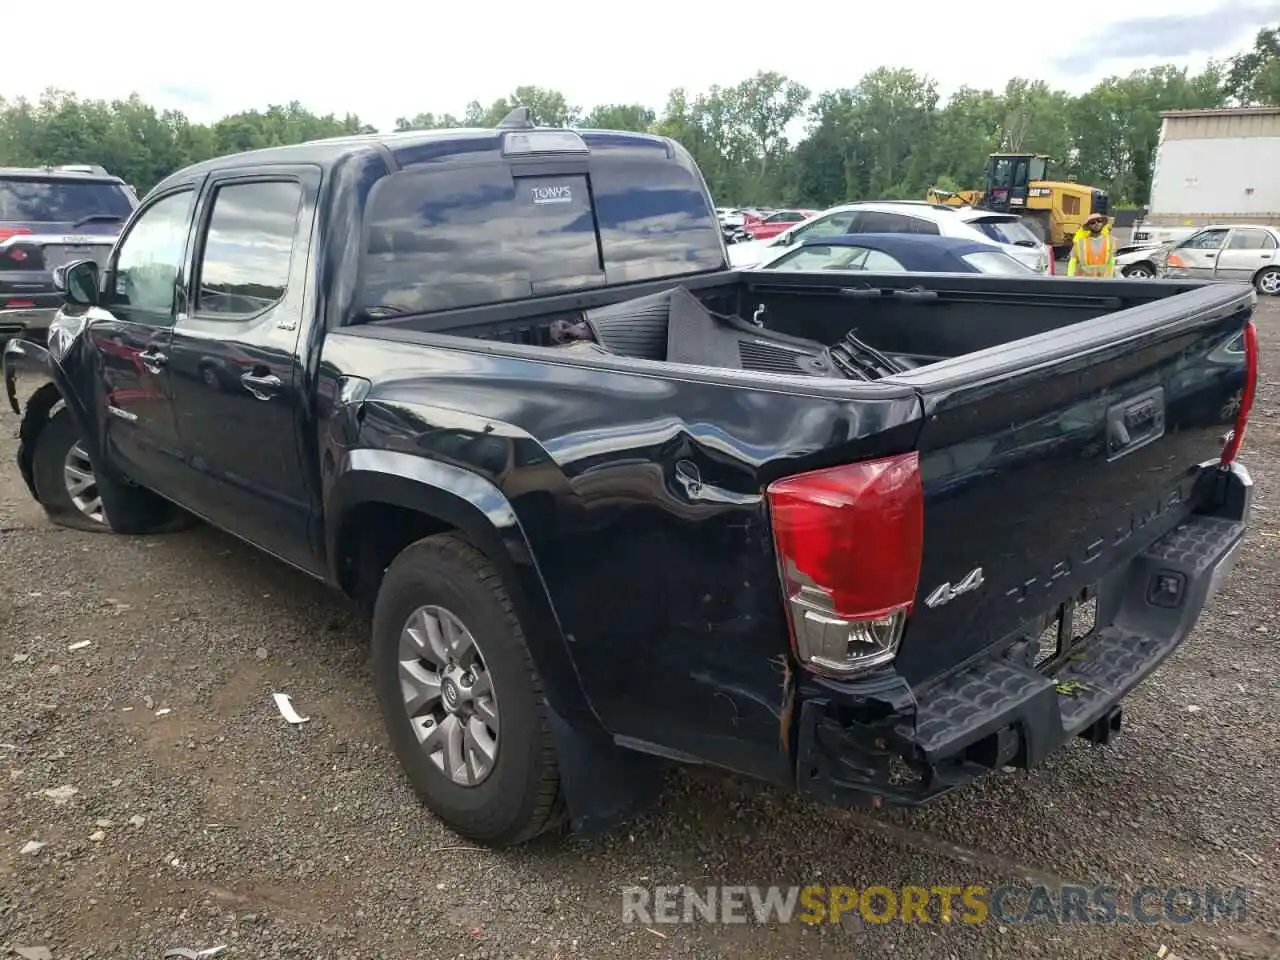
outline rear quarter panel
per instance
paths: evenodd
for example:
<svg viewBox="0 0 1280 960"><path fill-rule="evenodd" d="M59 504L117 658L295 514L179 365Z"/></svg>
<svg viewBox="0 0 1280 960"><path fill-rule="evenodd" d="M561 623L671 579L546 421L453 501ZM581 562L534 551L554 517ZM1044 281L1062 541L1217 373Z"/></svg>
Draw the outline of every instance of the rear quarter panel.
<svg viewBox="0 0 1280 960"><path fill-rule="evenodd" d="M692 756L784 783L790 779L788 637L761 488L783 472L910 448L919 426L914 392L861 386L868 399L853 399L851 384L800 395L782 377L774 388L749 378L705 379L706 371L658 376L635 361L569 363L550 353L536 360L514 348L440 337L447 347L412 343L371 326L333 333L325 342L322 381L349 373L371 379L358 444L463 466L501 489L516 515L531 556L516 559L533 565L553 608L560 635L596 713L615 737L677 756Z"/></svg>

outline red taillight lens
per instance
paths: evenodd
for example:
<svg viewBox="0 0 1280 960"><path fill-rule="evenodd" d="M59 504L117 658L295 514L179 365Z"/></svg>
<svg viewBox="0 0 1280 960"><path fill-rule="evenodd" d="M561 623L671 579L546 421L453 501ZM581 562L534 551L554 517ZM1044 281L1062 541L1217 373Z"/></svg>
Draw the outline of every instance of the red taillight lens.
<svg viewBox="0 0 1280 960"><path fill-rule="evenodd" d="M16 228L6 227L0 227L0 243L15 236L29 235L33 232L29 228L21 227Z"/></svg>
<svg viewBox="0 0 1280 960"><path fill-rule="evenodd" d="M1243 332L1243 341L1245 356L1245 382L1242 388L1234 427L1229 435L1221 455L1221 463L1225 466L1231 464L1237 457L1243 441L1248 420L1254 400L1259 372L1259 354L1256 327L1252 319L1246 325Z"/></svg>
<svg viewBox="0 0 1280 960"><path fill-rule="evenodd" d="M810 472L778 481L768 486L767 495L795 653L802 664L818 671L839 674L860 672L893 660L918 588L923 546L923 494L918 454L914 453Z"/></svg>

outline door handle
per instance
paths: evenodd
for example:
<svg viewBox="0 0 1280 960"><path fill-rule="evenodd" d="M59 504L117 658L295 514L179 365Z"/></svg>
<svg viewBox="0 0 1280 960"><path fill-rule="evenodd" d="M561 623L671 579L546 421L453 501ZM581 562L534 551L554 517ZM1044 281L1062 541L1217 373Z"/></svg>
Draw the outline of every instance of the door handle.
<svg viewBox="0 0 1280 960"><path fill-rule="evenodd" d="M256 399L267 400L271 399L283 384L280 378L273 374L259 375L252 373L246 373L240 378L242 384Z"/></svg>
<svg viewBox="0 0 1280 960"><path fill-rule="evenodd" d="M147 350L138 354L138 358L149 371L158 374L167 363L167 356L159 352Z"/></svg>

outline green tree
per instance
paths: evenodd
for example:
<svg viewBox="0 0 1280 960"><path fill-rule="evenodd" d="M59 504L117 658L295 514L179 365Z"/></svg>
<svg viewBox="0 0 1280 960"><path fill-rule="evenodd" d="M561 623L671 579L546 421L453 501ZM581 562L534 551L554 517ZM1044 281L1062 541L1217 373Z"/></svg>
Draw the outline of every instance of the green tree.
<svg viewBox="0 0 1280 960"><path fill-rule="evenodd" d="M656 114L652 109L642 104L614 104L597 106L582 118L580 126L591 129L604 129L643 132L651 131L656 121Z"/></svg>
<svg viewBox="0 0 1280 960"><path fill-rule="evenodd" d="M1012 78L1001 91L960 88L944 103L932 78L908 69L880 67L846 87L816 93L779 73L764 70L732 86L714 85L703 91L672 89L660 112L640 103L604 104L585 111L556 90L527 84L487 104L473 98L459 113L424 112L396 119L394 130L497 125L515 106L528 106L537 124L652 131L674 138L692 154L719 203L823 205L863 198L922 198L929 185L951 190L980 187L988 153L999 151L1044 153L1055 160L1054 175L1106 187L1116 203L1146 201L1162 110L1242 104L1280 104L1280 27L1260 31L1250 49L1196 73L1168 65L1105 79L1077 98L1034 78ZM33 99L0 100L0 164L25 166L70 163L99 163L145 191L173 170L202 159L231 152L373 131L356 115L316 114L297 102L238 112L209 124L194 123L178 111L159 111L136 96L114 101L86 99L68 91L50 90ZM794 144L790 136L803 121L804 135Z"/></svg>
<svg viewBox="0 0 1280 960"><path fill-rule="evenodd" d="M1239 105L1257 105L1280 106L1280 26L1262 30L1257 34L1253 48L1232 58L1228 62L1223 86L1227 95Z"/></svg>

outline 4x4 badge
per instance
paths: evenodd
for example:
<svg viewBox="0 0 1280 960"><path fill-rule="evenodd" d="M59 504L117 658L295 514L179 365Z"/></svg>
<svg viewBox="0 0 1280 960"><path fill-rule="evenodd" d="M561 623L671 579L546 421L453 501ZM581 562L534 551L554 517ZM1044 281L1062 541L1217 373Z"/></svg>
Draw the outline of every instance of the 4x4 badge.
<svg viewBox="0 0 1280 960"><path fill-rule="evenodd" d="M981 567L976 567L954 586L949 582L944 583L932 591L925 599L925 605L932 609L944 605L960 595L976 590L983 585L984 581L983 571Z"/></svg>

